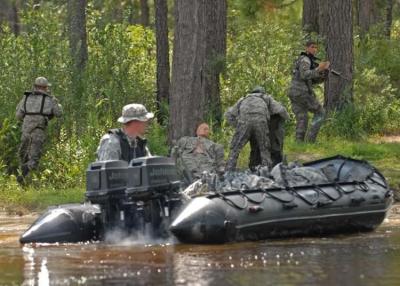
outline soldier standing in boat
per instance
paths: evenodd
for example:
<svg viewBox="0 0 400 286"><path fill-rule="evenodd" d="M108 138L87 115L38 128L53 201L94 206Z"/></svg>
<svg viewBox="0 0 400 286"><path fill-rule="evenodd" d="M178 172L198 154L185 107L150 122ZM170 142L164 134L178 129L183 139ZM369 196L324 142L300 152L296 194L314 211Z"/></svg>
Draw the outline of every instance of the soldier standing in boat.
<svg viewBox="0 0 400 286"><path fill-rule="evenodd" d="M319 63L315 62L319 59L315 57L317 50L317 43L313 41L308 41L306 44L305 51L300 54L299 58L295 61L294 66L291 85L289 91L289 96L291 103L293 112L296 118L296 141L301 142L307 141L310 142L315 142L319 131L324 119L325 115L324 109L317 99L313 90L313 86L322 82L325 80L330 65L329 61ZM308 112L314 113L310 128L307 133L308 125Z"/></svg>
<svg viewBox="0 0 400 286"><path fill-rule="evenodd" d="M249 163L249 167L252 171L259 165L271 168L282 160L282 155L284 131L283 123L288 118L288 114L285 108L278 102L273 99L270 95L266 94L264 88L260 87L256 87L247 95L238 100L236 104L228 109L225 115L228 123L236 129L230 145L230 152L226 166L226 170L234 170L236 167L237 159L242 148L250 141L251 150ZM273 125L271 121L272 117L274 120Z"/></svg>
<svg viewBox="0 0 400 286"><path fill-rule="evenodd" d="M23 183L25 178L31 170L37 169L43 150L43 146L46 140L46 132L45 132L49 120L51 120L54 116L59 117L62 115L62 108L55 97L49 94L49 90L50 84L45 77L37 77L34 82L33 91L25 92L23 97L16 108L16 118L22 121L22 129L21 144L19 149L19 153L21 168L21 174L17 177L18 183Z"/></svg>
<svg viewBox="0 0 400 286"><path fill-rule="evenodd" d="M146 131L150 120L154 117L154 114L150 112L141 104L132 103L124 106L122 110L122 115L118 118L118 122L122 124L122 128L114 129L109 130L101 139L97 151L97 161L112 160L124 160L128 162L135 158L149 156L150 153L147 147L147 141L144 137Z"/></svg>

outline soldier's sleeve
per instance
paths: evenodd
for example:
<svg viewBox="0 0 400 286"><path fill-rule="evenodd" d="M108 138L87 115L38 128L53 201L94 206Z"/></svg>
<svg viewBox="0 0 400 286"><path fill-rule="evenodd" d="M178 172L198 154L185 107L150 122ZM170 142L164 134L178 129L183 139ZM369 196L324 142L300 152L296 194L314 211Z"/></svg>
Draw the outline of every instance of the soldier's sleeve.
<svg viewBox="0 0 400 286"><path fill-rule="evenodd" d="M228 124L234 127L237 125L238 116L239 114L238 109L238 105L237 103L233 106L228 108L224 115Z"/></svg>
<svg viewBox="0 0 400 286"><path fill-rule="evenodd" d="M16 111L16 118L19 120L23 120L25 113L24 109L23 108L24 100L25 96L19 103L17 106Z"/></svg>
<svg viewBox="0 0 400 286"><path fill-rule="evenodd" d="M61 117L61 116L63 112L61 104L59 104L58 100L54 97L52 97L53 106L52 111L53 115L57 117Z"/></svg>
<svg viewBox="0 0 400 286"><path fill-rule="evenodd" d="M299 64L299 70L301 79L305 80L318 79L322 77L323 75L324 74L315 69L311 69L311 63L310 59L304 56L300 61Z"/></svg>
<svg viewBox="0 0 400 286"><path fill-rule="evenodd" d="M97 161L114 160L120 160L121 158L121 149L119 140L114 135L110 134L105 134L101 139L96 153L97 155Z"/></svg>
<svg viewBox="0 0 400 286"><path fill-rule="evenodd" d="M282 104L271 97L270 98L270 103L269 108L271 116L272 115L279 115L282 119L286 120L289 119L289 115L286 109Z"/></svg>

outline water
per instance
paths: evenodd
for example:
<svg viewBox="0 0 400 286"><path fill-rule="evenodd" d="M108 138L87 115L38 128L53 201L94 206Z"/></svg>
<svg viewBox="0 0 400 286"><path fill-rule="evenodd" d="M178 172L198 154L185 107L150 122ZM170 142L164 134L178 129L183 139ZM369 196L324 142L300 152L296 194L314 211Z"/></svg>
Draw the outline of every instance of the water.
<svg viewBox="0 0 400 286"><path fill-rule="evenodd" d="M370 233L319 238L303 238L234 243L222 245L190 245L162 242L153 245L132 241L112 245L103 243L87 244L33 245L21 246L18 242L18 236L34 221L35 216L19 217L0 215L0 285L342 285L400 285L400 214L390 216L380 228Z"/></svg>

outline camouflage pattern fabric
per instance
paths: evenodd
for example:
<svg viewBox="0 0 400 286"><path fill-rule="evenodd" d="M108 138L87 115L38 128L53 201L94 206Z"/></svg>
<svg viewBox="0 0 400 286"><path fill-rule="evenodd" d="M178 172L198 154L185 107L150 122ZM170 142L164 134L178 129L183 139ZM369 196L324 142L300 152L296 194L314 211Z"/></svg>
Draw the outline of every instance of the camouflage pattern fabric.
<svg viewBox="0 0 400 286"><path fill-rule="evenodd" d="M179 171L188 178L185 179L190 182L199 178L203 172L213 172L222 173L224 170L224 151L223 146L203 137L182 137L172 149L171 156L175 159Z"/></svg>
<svg viewBox="0 0 400 286"><path fill-rule="evenodd" d="M108 134L103 135L98 146L96 153L97 157L97 161L116 160L122 160L122 153L120 140L118 136L114 134L110 133L106 133ZM133 146L138 144L134 142L137 139L126 136L126 140L127 139L130 146ZM144 146L145 150L146 156L150 156L151 154L147 146Z"/></svg>
<svg viewBox="0 0 400 286"><path fill-rule="evenodd" d="M271 174L277 184L284 186L287 184L290 187L319 184L329 183L329 181L325 174L320 170L316 168L300 166L298 165L286 166L280 163L271 170Z"/></svg>
<svg viewBox="0 0 400 286"><path fill-rule="evenodd" d="M204 172L201 177L186 188L183 192L184 195L191 197L210 194L217 192L244 191L242 190L255 190L272 188L276 188L281 187L270 178L255 174L248 170L249 171L237 172L226 172L223 176L219 176L213 173Z"/></svg>
<svg viewBox="0 0 400 286"><path fill-rule="evenodd" d="M289 96L291 103L293 112L296 118L296 140L300 142L306 140L310 142L315 142L317 136L324 119L324 112L323 108L316 98L315 94L312 89L313 84L320 82L325 78L325 72L320 72L315 69L311 69L311 61L306 55L301 55L297 61L296 59L291 85L289 91ZM310 129L307 134L308 124L308 112L314 113L314 115Z"/></svg>
<svg viewBox="0 0 400 286"><path fill-rule="evenodd" d="M251 150L249 161L249 168L253 170L256 166L261 165L271 167L276 163L281 161L282 156L284 133L284 121L288 118L288 114L285 108L278 102L268 95L263 93L252 93L241 99L224 114L229 124L236 128L236 130L231 142L229 158L227 162L227 170L234 170L240 152L247 142L250 142ZM275 158L271 159L273 153Z"/></svg>
<svg viewBox="0 0 400 286"><path fill-rule="evenodd" d="M16 118L23 121L22 127L21 144L19 149L19 153L22 171L24 176L28 174L29 170L36 169L39 163L40 158L43 152L43 146L46 140L46 135L45 131L49 120L54 116L59 117L62 115L62 109L55 98L52 96L34 92L32 95L25 94L23 98L19 103L16 110Z"/></svg>

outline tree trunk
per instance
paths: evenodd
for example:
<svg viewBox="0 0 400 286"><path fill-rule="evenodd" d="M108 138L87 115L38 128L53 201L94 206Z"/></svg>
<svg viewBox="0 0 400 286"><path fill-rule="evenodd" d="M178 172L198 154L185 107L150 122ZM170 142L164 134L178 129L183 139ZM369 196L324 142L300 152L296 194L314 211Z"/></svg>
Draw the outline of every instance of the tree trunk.
<svg viewBox="0 0 400 286"><path fill-rule="evenodd" d="M219 76L224 66L226 39L226 0L175 0L175 28L170 105L169 136L169 142L176 140L183 136L193 136L196 126L201 122L205 121L209 116L220 117L221 112L219 90Z"/></svg>
<svg viewBox="0 0 400 286"><path fill-rule="evenodd" d="M70 50L76 70L80 72L84 70L88 57L87 39L86 28L86 0L69 0L68 3L69 39Z"/></svg>
<svg viewBox="0 0 400 286"><path fill-rule="evenodd" d="M129 14L128 15L128 23L132 25L135 24L137 24L139 21L139 8L140 6L138 0L129 0L128 3Z"/></svg>
<svg viewBox="0 0 400 286"><path fill-rule="evenodd" d="M385 31L385 36L390 39L391 34L392 18L393 4L393 0L386 0L386 13L384 29Z"/></svg>
<svg viewBox="0 0 400 286"><path fill-rule="evenodd" d="M165 114L166 109L164 109L167 105L169 101L170 75L169 51L168 30L168 6L167 1L163 0L154 0L155 12L155 21L156 37L157 59L157 89L156 93L157 115L157 119L160 124L163 124L166 113Z"/></svg>
<svg viewBox="0 0 400 286"><path fill-rule="evenodd" d="M17 36L19 35L20 31L20 26L18 12L18 0L0 0L0 26L4 23L8 23L8 25L13 33ZM1 31L1 26L0 28L0 33Z"/></svg>
<svg viewBox="0 0 400 286"><path fill-rule="evenodd" d="M379 19L379 10L377 6L377 0L358 0L357 3L357 8L358 18L357 16L358 23L357 23L360 28L360 32L362 36L369 32L370 27L375 24L378 23Z"/></svg>
<svg viewBox="0 0 400 286"><path fill-rule="evenodd" d="M332 0L328 1L321 1L321 29L326 40L326 53L328 58L331 63L331 68L341 73L341 77L333 73L329 73L328 78L325 84L325 106L328 112L341 109L348 103L352 102L352 87L353 65L353 40L352 17L352 0Z"/></svg>
<svg viewBox="0 0 400 286"><path fill-rule="evenodd" d="M303 29L308 33L314 32L319 33L319 0L304 0L303 3Z"/></svg>
<svg viewBox="0 0 400 286"><path fill-rule="evenodd" d="M149 9L148 0L140 0L140 2L141 16L140 14L141 23L144 27L148 27L150 23L150 18Z"/></svg>
<svg viewBox="0 0 400 286"><path fill-rule="evenodd" d="M12 3L10 14L10 25L11 29L15 36L18 36L20 33L20 24L18 12L18 5L17 0L14 0Z"/></svg>

